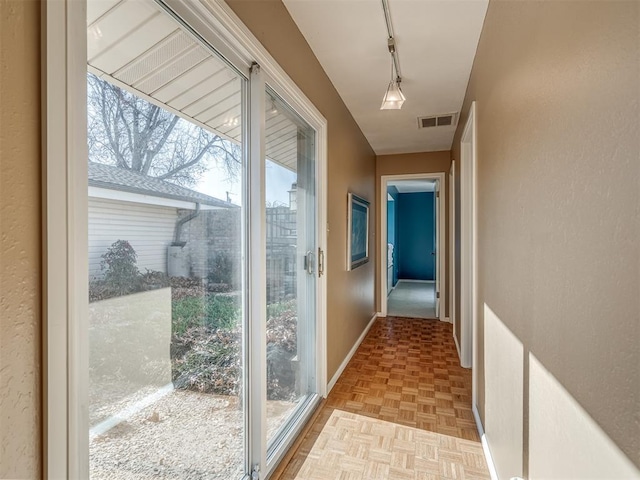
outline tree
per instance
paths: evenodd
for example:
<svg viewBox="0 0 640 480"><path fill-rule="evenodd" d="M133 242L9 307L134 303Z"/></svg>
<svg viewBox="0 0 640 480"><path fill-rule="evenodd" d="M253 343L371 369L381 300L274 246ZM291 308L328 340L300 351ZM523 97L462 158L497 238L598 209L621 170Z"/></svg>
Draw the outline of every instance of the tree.
<svg viewBox="0 0 640 480"><path fill-rule="evenodd" d="M90 160L111 165L186 186L195 184L208 167L211 160L221 163L230 178L235 178L239 170L241 154L240 146L213 133L94 75L88 73L88 143Z"/></svg>

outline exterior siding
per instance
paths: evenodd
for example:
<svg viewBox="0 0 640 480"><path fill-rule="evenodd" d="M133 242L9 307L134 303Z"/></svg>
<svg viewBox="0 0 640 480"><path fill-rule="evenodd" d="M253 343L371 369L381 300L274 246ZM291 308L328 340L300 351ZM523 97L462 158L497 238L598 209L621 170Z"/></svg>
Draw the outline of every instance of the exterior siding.
<svg viewBox="0 0 640 480"><path fill-rule="evenodd" d="M147 269L166 272L167 266L167 247L172 243L176 221L178 217L177 208L157 206L95 198L89 198L89 272L90 278L100 278L102 274L100 266L103 255L112 243L118 240L128 240L138 255L138 268L143 274Z"/></svg>

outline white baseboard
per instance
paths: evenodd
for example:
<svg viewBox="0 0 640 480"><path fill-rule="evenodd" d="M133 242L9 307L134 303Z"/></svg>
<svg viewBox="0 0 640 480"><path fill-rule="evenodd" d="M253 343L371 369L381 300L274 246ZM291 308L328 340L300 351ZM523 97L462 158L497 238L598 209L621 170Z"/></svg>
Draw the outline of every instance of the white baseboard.
<svg viewBox="0 0 640 480"><path fill-rule="evenodd" d="M336 372L327 385L327 396L332 389L335 385L340 376L362 342L378 316L378 313L375 313L351 349L341 364L338 368Z"/></svg>
<svg viewBox="0 0 640 480"><path fill-rule="evenodd" d="M452 323L450 317L445 317L444 320L444 322L448 323Z"/></svg>
<svg viewBox="0 0 640 480"><path fill-rule="evenodd" d="M476 405L472 405L472 410L481 441L485 458L489 471L492 480L499 480L495 466L492 457L486 436L479 415Z"/></svg>
<svg viewBox="0 0 640 480"><path fill-rule="evenodd" d="M435 283L435 280L425 280L405 279L398 279L397 283L403 282L406 283Z"/></svg>

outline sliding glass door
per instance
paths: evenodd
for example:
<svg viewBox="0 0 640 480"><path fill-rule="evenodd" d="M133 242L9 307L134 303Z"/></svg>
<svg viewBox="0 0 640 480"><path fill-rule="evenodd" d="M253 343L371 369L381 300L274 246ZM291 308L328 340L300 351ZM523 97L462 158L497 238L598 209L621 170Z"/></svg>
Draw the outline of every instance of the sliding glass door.
<svg viewBox="0 0 640 480"><path fill-rule="evenodd" d="M218 54L215 43L205 41L179 13L154 0L87 0L88 213L89 313L87 320L89 359L88 365L89 467L91 479L201 478L228 480L246 478L257 463L263 472L272 467L319 398L318 359L317 284L321 266L317 237L317 131L260 78L263 98L255 98L250 69ZM252 172L262 171L260 209L253 208L257 192L249 189ZM264 123L250 117L251 102L265 105ZM262 295L266 286L266 309L253 309L254 300ZM266 245L266 253L254 247L255 231ZM249 154L255 144L263 146L264 158Z"/></svg>
<svg viewBox="0 0 640 480"><path fill-rule="evenodd" d="M298 413L317 392L316 361L316 281L318 274L318 265L316 237L315 152L315 131L271 90L267 88L265 105L266 143L265 175L266 183L266 215L267 345L267 424L269 452L275 451Z"/></svg>

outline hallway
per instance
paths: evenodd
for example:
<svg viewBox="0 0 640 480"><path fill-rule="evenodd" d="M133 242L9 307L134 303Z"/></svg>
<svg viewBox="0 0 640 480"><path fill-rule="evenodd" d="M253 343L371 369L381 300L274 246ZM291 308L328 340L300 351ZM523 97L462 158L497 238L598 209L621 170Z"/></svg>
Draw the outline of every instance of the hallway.
<svg viewBox="0 0 640 480"><path fill-rule="evenodd" d="M387 315L392 316L414 318L437 318L435 307L435 281L417 281L399 280L395 287L388 296L387 311Z"/></svg>
<svg viewBox="0 0 640 480"><path fill-rule="evenodd" d="M471 408L471 371L460 366L452 335L452 324L432 320L386 317L376 321L326 400L272 478L283 480L305 480L334 478L363 479L451 479L455 478L490 479Z"/></svg>

